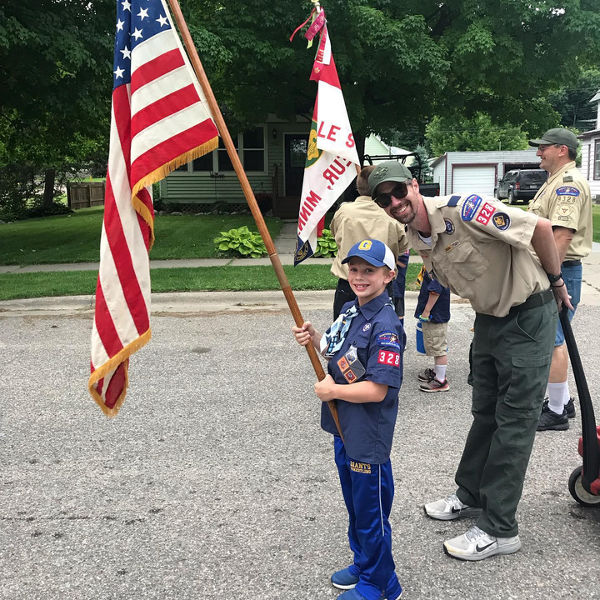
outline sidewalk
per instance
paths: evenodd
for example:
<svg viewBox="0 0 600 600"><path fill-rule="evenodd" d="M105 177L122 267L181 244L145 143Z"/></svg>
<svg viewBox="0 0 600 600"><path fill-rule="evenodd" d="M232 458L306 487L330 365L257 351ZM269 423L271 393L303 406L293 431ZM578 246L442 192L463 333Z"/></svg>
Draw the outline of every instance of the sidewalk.
<svg viewBox="0 0 600 600"><path fill-rule="evenodd" d="M211 312L253 310L270 310L284 308L287 303L280 290L263 292L245 292L243 303L231 304L231 292L200 292L156 293L152 295L153 312ZM12 313L14 310L26 312L40 310L44 312L55 310L69 310L73 312L86 312L93 309L93 295L55 298L39 298L0 302L0 314ZM248 266L271 265L271 258L266 257L258 259L240 258L209 258L158 260L150 261L150 269L185 267L192 268L222 266ZM600 243L594 242L591 254L583 260L582 305L600 306ZM0 273L18 273L98 270L98 263L72 263L67 264L33 265L24 266L12 265L0 265ZM296 221L286 221L274 243L281 265L293 265L296 242ZM311 308L328 307L332 304L332 289L319 292L295 292L296 297ZM323 264L331 264L332 258L311 258L298 265ZM454 294L451 299L455 303L468 303ZM414 263L422 262L420 256L411 256L410 261ZM416 297L416 292L407 292L407 300L413 295ZM239 301L239 293L235 296Z"/></svg>

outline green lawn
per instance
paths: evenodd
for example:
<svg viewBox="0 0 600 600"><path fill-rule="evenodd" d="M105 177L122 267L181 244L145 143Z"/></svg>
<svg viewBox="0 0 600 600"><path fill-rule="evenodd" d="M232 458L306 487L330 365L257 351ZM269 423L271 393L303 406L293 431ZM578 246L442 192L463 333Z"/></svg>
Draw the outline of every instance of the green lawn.
<svg viewBox="0 0 600 600"><path fill-rule="evenodd" d="M157 269L151 269L152 292L184 291L236 291L275 290L280 288L272 266L243 267L239 266L218 267ZM67 271L65 272L44 272L9 274L0 274L0 300L39 297L95 294L97 271ZM293 291L334 289L338 280L330 274L330 265L321 265L302 264L297 267L285 266L284 270ZM409 264L407 275L407 289L413 290L417 289L414 283L421 264Z"/></svg>
<svg viewBox="0 0 600 600"><path fill-rule="evenodd" d="M90 262L98 261L103 212L103 206L79 210L72 214L26 220L0 225L0 265L21 265ZM156 241L150 255L151 259L188 258L204 258L217 256L212 240L221 231L246 225L257 232L253 217L249 215L210 215L156 216L155 221ZM279 219L266 217L265 221L273 239L279 234L282 224Z"/></svg>

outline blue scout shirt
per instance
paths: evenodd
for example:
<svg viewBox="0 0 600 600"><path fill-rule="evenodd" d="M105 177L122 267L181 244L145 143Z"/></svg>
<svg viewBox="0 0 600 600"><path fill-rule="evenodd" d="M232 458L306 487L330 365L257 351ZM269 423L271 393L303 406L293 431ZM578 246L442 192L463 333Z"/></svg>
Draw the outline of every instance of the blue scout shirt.
<svg viewBox="0 0 600 600"><path fill-rule="evenodd" d="M389 386L383 402L352 403L337 399L336 403L347 455L354 460L366 463L381 464L389 460L398 406L398 395L402 380L402 355L405 345L405 336L402 325L389 301L389 294L386 291L360 308L357 300L343 306L343 312L355 303L359 312L352 322L341 349L329 361L327 370L337 384L350 384L356 381L371 381ZM323 402L321 416L321 427L333 435L338 433L328 408Z"/></svg>
<svg viewBox="0 0 600 600"><path fill-rule="evenodd" d="M449 321L450 317L450 289L443 286L425 270L418 298L417 305L415 312L415 317L418 318L424 310L429 297L429 293L432 292L439 294L439 298L432 308L430 315L430 321L436 323L444 323Z"/></svg>

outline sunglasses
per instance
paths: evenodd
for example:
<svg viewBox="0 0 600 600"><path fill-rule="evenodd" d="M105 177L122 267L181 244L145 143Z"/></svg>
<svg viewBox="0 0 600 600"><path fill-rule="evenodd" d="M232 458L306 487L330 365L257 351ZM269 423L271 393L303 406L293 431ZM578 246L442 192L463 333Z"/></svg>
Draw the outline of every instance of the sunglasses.
<svg viewBox="0 0 600 600"><path fill-rule="evenodd" d="M392 200L392 196L398 199L403 199L407 195L408 191L407 185L404 181L399 183L397 183L391 191L387 193L381 193L376 196L374 200L380 207L385 208L391 204Z"/></svg>

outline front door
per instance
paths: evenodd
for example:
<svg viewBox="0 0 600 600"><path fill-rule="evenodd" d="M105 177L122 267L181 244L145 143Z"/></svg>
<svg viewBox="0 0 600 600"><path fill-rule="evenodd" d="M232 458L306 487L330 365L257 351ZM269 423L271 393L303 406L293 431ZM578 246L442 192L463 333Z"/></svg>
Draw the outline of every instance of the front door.
<svg viewBox="0 0 600 600"><path fill-rule="evenodd" d="M308 134L285 134L285 197L300 197L307 152L308 138Z"/></svg>

